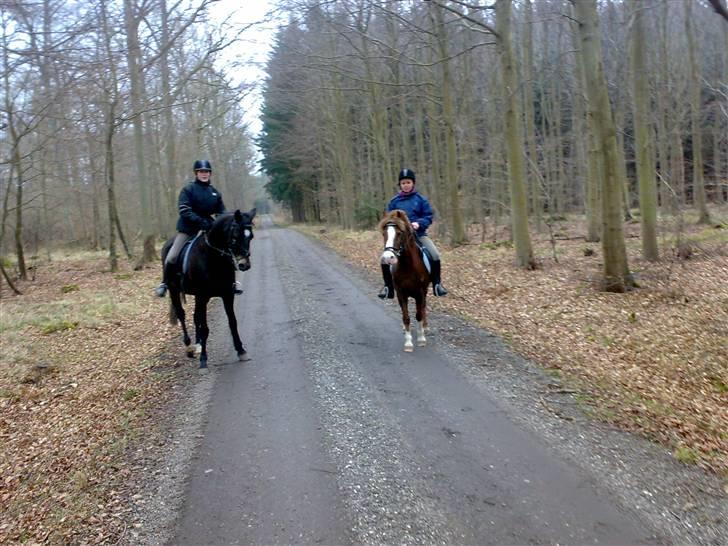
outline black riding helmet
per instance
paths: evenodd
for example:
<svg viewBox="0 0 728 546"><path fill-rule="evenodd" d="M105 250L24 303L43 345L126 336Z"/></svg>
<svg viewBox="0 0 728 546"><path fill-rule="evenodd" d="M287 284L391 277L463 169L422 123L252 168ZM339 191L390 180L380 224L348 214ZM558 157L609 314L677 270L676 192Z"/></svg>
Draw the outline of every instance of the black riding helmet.
<svg viewBox="0 0 728 546"><path fill-rule="evenodd" d="M194 163L193 167L193 171L197 171L202 170L212 171L212 169L210 161L206 160L196 160Z"/></svg>
<svg viewBox="0 0 728 546"><path fill-rule="evenodd" d="M405 168L399 172L398 178L398 182L404 179L409 179L413 181L413 183L416 183L416 179L415 174L411 169Z"/></svg>

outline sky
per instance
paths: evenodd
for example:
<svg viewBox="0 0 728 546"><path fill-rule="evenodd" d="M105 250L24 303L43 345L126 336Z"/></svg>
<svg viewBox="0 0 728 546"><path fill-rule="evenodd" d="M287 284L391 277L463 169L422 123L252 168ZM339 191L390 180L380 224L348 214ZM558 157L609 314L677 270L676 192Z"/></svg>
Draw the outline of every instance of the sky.
<svg viewBox="0 0 728 546"><path fill-rule="evenodd" d="M242 102L246 112L246 119L252 135L257 136L261 129L260 115L261 99L261 88L265 75L265 65L272 46L273 40L278 23L274 21L267 21L267 15L275 6L274 0L219 0L211 5L209 14L212 21L219 23L225 22L235 28L241 28L254 23L254 25L243 33L239 42L227 48L221 53L221 62L225 64L226 72L238 83L242 82L255 84L255 90Z"/></svg>

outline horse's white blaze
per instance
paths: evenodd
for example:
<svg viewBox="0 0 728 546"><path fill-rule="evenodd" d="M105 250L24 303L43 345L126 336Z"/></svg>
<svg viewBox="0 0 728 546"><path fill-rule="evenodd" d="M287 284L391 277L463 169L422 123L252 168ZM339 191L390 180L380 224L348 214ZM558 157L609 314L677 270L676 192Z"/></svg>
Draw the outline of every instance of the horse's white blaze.
<svg viewBox="0 0 728 546"><path fill-rule="evenodd" d="M393 251L389 250L385 250L381 257L381 263L386 264L397 264L397 258ZM393 247L396 233L394 226L388 226L387 229L387 240L384 247Z"/></svg>
<svg viewBox="0 0 728 546"><path fill-rule="evenodd" d="M418 321L417 326L417 345L420 346L425 346L426 344L425 329L422 323Z"/></svg>
<svg viewBox="0 0 728 546"><path fill-rule="evenodd" d="M404 335L405 339L404 346L404 351L407 352L412 352L414 347L412 339L412 335L409 330L405 330Z"/></svg>

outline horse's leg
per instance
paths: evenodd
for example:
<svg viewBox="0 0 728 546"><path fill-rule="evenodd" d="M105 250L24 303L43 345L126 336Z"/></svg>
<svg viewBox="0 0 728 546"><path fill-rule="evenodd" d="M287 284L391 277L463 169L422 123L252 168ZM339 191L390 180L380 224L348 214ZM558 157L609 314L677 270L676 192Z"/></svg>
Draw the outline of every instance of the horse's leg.
<svg viewBox="0 0 728 546"><path fill-rule="evenodd" d="M238 356L238 359L242 361L246 359L246 352L239 335L236 318L234 310L234 294L231 293L230 295L223 297L223 302L228 321L229 326L233 340L234 346Z"/></svg>
<svg viewBox="0 0 728 546"><path fill-rule="evenodd" d="M426 346L425 328L426 324L426 298L425 294L420 294L420 297L416 298L416 309L417 331L417 346Z"/></svg>
<svg viewBox="0 0 728 546"><path fill-rule="evenodd" d="M194 357L194 348L190 346L191 342L186 325L186 317L183 305L182 305L180 292L173 288L169 288L170 300L170 305L175 315L177 320L179 320L183 334L183 341L187 349L187 353L188 357ZM170 311L170 316L173 314Z"/></svg>
<svg viewBox="0 0 728 546"><path fill-rule="evenodd" d="M401 307L403 327L404 331L404 352L412 352L414 349L411 332L410 331L410 317L408 307L408 297L403 295L399 290L397 293L398 301Z"/></svg>
<svg viewBox="0 0 728 546"><path fill-rule="evenodd" d="M207 324L206 311L209 298L200 296L196 296L195 301L194 319L196 330L196 337L200 347L200 368L202 369L207 367L208 356L207 358L206 344L209 333L209 329Z"/></svg>

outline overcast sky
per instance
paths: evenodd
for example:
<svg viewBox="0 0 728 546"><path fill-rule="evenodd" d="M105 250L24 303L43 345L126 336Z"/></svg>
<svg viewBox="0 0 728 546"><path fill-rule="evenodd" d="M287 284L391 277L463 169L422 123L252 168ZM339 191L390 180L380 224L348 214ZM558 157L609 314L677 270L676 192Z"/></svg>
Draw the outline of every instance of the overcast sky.
<svg viewBox="0 0 728 546"><path fill-rule="evenodd" d="M257 135L261 128L259 117L260 103L260 87L265 76L265 65L276 29L278 23L267 20L267 15L275 4L274 0L249 0L242 2L238 0L220 0L211 5L210 16L216 23L221 23L227 19L232 28L241 28L254 23L254 26L245 31L241 38L240 42L222 52L221 59L225 64L226 72L238 82L256 84L256 89L244 102L246 117L253 135Z"/></svg>

